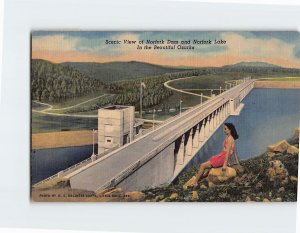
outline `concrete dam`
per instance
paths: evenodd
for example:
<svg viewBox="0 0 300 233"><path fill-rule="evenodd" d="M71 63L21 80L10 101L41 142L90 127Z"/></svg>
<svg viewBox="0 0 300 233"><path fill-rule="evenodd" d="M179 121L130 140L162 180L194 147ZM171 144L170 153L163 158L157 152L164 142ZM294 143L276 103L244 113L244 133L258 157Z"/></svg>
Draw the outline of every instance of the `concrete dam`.
<svg viewBox="0 0 300 233"><path fill-rule="evenodd" d="M93 159L87 164L79 167L73 171L66 174L63 177L70 180L71 188L95 191L100 191L112 187L121 187L124 191L141 190L146 188L159 186L173 181L198 152L210 137L227 118L230 115L237 115L244 105L241 102L246 95L254 88L254 81L249 78L245 78L242 82L221 94L170 119L154 130L138 138L119 148L109 152L98 159ZM134 134L130 131L126 138L132 138ZM127 124L134 124L130 120Z"/></svg>

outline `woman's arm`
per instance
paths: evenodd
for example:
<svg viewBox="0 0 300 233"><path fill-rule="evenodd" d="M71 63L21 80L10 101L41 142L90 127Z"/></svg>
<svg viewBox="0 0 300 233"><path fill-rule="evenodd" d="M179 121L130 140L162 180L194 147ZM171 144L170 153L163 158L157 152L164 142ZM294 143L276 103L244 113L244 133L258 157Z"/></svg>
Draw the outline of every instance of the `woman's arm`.
<svg viewBox="0 0 300 233"><path fill-rule="evenodd" d="M226 152L225 159L222 169L224 171L226 170L227 166L230 153L233 143L233 139L232 138L228 138L227 141L225 149Z"/></svg>

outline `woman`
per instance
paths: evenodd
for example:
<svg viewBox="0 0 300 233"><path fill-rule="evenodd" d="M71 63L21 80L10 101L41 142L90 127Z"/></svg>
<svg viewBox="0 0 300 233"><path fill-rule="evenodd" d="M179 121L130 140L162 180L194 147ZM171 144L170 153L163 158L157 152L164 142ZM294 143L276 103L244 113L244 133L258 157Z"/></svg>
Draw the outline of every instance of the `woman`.
<svg viewBox="0 0 300 233"><path fill-rule="evenodd" d="M237 165L239 163L235 148L235 143L234 141L239 137L236 130L234 125L231 123L224 123L224 129L223 129L226 136L226 137L223 143L224 150L218 154L213 156L207 161L201 164L200 165L198 172L195 179L194 186L198 186L198 181L201 179L204 174L205 170L212 168L221 167L224 172L226 169L231 155L234 154Z"/></svg>

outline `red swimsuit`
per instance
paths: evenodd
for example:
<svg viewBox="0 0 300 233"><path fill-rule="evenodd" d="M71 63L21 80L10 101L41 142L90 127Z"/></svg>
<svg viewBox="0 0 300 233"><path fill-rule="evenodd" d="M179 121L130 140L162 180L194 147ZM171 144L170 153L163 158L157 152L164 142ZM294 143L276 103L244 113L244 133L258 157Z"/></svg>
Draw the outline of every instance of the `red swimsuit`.
<svg viewBox="0 0 300 233"><path fill-rule="evenodd" d="M223 166L223 165L225 161L226 156L226 152L224 149L223 151L216 155L212 156L209 160L213 168L214 167L219 167ZM228 160L230 157L233 153L235 149L234 144L231 149L230 154ZM227 137L226 137L223 143L224 148L226 148L226 141Z"/></svg>

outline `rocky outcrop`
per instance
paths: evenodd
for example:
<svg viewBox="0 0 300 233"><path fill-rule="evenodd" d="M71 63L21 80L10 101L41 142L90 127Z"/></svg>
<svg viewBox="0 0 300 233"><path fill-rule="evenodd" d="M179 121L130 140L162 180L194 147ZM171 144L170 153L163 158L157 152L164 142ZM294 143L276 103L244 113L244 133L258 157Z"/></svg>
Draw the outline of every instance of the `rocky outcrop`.
<svg viewBox="0 0 300 233"><path fill-rule="evenodd" d="M193 201L197 201L199 198L197 191L192 191L192 195L191 200Z"/></svg>
<svg viewBox="0 0 300 233"><path fill-rule="evenodd" d="M191 179L190 177L190 181L189 179L183 186L184 191L185 190L189 188L193 188L196 184L195 180L196 182L196 178L194 175Z"/></svg>
<svg viewBox="0 0 300 233"><path fill-rule="evenodd" d="M224 171L223 172L222 168L212 168L209 173L207 178L208 182L210 182L214 184L219 184L230 180L234 178L237 174L236 170L230 167L226 167L228 168Z"/></svg>
<svg viewBox="0 0 300 233"><path fill-rule="evenodd" d="M284 166L282 162L279 160L274 160L269 162L269 167L267 171L267 176L269 177L269 181L272 182L273 182L274 186L280 186L285 185L288 183L289 179L289 175L287 170Z"/></svg>
<svg viewBox="0 0 300 233"><path fill-rule="evenodd" d="M291 145L291 146L288 147L287 152L288 154L297 155L299 154L299 149L296 147Z"/></svg>
<svg viewBox="0 0 300 233"><path fill-rule="evenodd" d="M299 154L299 150L298 148L294 146L289 144L286 140L282 140L276 144L269 145L268 147L267 154L269 157L273 157L276 153L286 153L294 155L298 155Z"/></svg>
<svg viewBox="0 0 300 233"><path fill-rule="evenodd" d="M290 145L286 140L282 140L276 144L269 145L268 148L268 152L279 153L277 152L282 153L283 153L287 151L287 150Z"/></svg>

